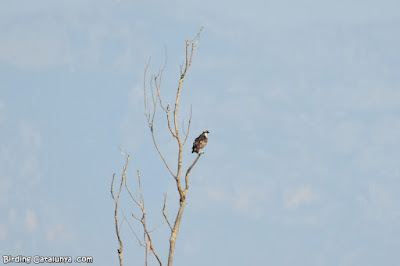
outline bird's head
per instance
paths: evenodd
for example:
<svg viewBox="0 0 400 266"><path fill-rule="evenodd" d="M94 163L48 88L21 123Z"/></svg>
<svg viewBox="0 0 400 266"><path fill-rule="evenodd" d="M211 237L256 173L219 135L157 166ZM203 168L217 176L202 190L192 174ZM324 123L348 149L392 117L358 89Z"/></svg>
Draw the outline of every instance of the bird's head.
<svg viewBox="0 0 400 266"><path fill-rule="evenodd" d="M207 135L209 132L210 131L206 130L202 132L204 133L203 134L207 137Z"/></svg>

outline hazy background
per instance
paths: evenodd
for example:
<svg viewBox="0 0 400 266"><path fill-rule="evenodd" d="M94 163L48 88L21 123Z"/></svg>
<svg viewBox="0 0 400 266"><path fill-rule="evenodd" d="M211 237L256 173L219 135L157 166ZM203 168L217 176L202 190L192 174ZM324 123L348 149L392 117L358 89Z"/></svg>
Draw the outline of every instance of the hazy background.
<svg viewBox="0 0 400 266"><path fill-rule="evenodd" d="M168 213L174 219L177 202L175 185L154 149L143 111L143 71L148 59L152 55L151 71L157 72L163 64L166 47L169 54L162 95L165 103L173 103L179 76L179 65L183 62L185 40L195 36L201 26L205 26L182 92L180 118L186 121L193 103L193 122L184 160L185 168L196 158L190 153L192 141L205 129L210 130L209 143L191 175L191 186L175 254L175 265L332 265L397 266L400 260L400 165L400 3L394 0L372 1L167 1L107 1L103 0L29 1L0 2L0 212L0 255L93 256L95 265L118 265L117 249L110 184L113 173L121 174L124 159L118 147L132 155L127 177L133 191L137 191L135 171L141 170L150 226L154 227L163 222L161 211L164 192L169 196ZM126 222L122 225L125 265L143 265L143 252ZM176 142L168 133L164 117L159 113L155 130L160 146L175 170ZM166 262L169 233L165 224L154 233L155 247ZM120 203L132 227L139 232L140 227L129 215L133 212L138 213L125 193Z"/></svg>

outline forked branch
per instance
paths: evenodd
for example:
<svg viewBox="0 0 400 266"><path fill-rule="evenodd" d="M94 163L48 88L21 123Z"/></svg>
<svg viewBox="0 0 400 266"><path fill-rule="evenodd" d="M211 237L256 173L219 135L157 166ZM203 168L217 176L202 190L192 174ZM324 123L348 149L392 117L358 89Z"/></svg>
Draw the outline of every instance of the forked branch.
<svg viewBox="0 0 400 266"><path fill-rule="evenodd" d="M204 27L202 27L199 32L194 39L186 41L186 53L185 66L183 71L181 67L181 76L180 78L176 96L175 106L174 111L174 119L175 131L179 145L181 145L181 142L179 138L178 121L177 117L178 113L178 109L181 92L183 82L191 66L194 53L194 50L197 45L200 38L200 35ZM189 55L189 51L190 49L190 53ZM190 48L191 45L191 50Z"/></svg>
<svg viewBox="0 0 400 266"><path fill-rule="evenodd" d="M156 228L152 230L148 230L147 226L146 217L146 213L144 204L144 200L142 187L141 182L140 172L138 169L137 173L139 189L140 194L140 198L136 199L131 192L127 184L126 179L125 180L125 186L130 196L133 201L140 209L142 214L141 218L140 218L136 216L132 213L132 217L139 221L142 225L143 231L143 237L146 255L145 253L146 260L145 261L145 265L147 265L148 261L148 255L151 251L157 260L160 266L162 266L162 263L157 253L154 248L152 240L150 233L151 232L157 229L158 228Z"/></svg>
<svg viewBox="0 0 400 266"><path fill-rule="evenodd" d="M112 179L110 192L113 199L115 203L115 211L114 215L115 219L115 223L116 233L119 244L118 254L120 265L121 266L123 266L123 260L122 256L123 248L123 242L121 239L120 234L120 230L118 220L118 214L119 202L122 190L123 182L124 184L124 179L126 179L126 170L129 163L130 156L128 154L127 157L124 153L124 155L126 158L126 163L124 167L123 168L123 172L121 177L121 181L119 189L118 194L116 197L114 194L114 190L115 172L113 175L113 179Z"/></svg>
<svg viewBox="0 0 400 266"><path fill-rule="evenodd" d="M144 96L145 110L145 114L148 124L149 127L151 131L153 142L156 148L166 167L169 170L170 174L176 178L165 158L163 154L158 146L155 136L154 129L154 122L155 116L157 109L157 103L160 102L160 104L164 110L168 110L169 107L167 105L167 109L164 109L161 102L160 95L161 82L162 78L162 74L165 68L165 64L163 68L164 69L161 69L158 75L154 75L153 77L155 81L155 85L157 90L157 95L155 100L153 95L152 93L153 101L153 110L154 111L150 112L147 104L146 85L146 78L148 69L150 62L150 58L148 63L145 68L144 75ZM173 131L170 132L174 135ZM173 129L170 127L171 131Z"/></svg>

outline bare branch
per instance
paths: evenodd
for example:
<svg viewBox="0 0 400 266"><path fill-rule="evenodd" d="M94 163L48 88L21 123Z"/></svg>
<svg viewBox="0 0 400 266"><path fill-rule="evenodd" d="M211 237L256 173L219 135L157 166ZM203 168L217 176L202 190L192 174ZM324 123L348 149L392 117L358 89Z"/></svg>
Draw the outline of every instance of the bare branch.
<svg viewBox="0 0 400 266"><path fill-rule="evenodd" d="M165 219L169 226L169 227L171 230L172 232L172 227L168 219L165 209L166 209L167 195L168 194L164 194L164 199L163 214Z"/></svg>
<svg viewBox="0 0 400 266"><path fill-rule="evenodd" d="M146 86L146 81L147 71L149 67L151 61L151 57L150 57L148 62L145 68L144 75L144 99L145 111L145 115L147 120L149 124L151 124L150 121L150 115L149 110L147 105Z"/></svg>
<svg viewBox="0 0 400 266"><path fill-rule="evenodd" d="M161 108L163 109L166 114L167 119L168 127L173 137L176 138L176 135L171 126L170 119L169 111L170 111L169 105L170 107L169 103L166 108L162 105L162 101L160 95L158 95L159 100ZM160 91L161 90L158 90L158 94Z"/></svg>
<svg viewBox="0 0 400 266"><path fill-rule="evenodd" d="M144 225L143 224L145 231L145 233L148 239L148 247L152 252L153 254L156 258L160 266L162 266L162 263L159 257L154 249L154 247L152 243L153 243L149 232L146 227L145 224L146 223L144 219L143 221Z"/></svg>
<svg viewBox="0 0 400 266"><path fill-rule="evenodd" d="M155 84L157 88L157 98L155 99L154 100L153 89L152 90L153 107L153 111L151 115L148 109L147 103L146 88L146 79L147 71L150 63L150 59L149 61L145 68L144 75L144 93L145 111L145 115L150 129L152 133L152 136L153 142L157 150L165 165L173 177L176 178L170 167L166 161L162 153L157 144L157 143L154 132L154 122L155 116L157 109L157 104L159 100L161 106L160 90L162 74L166 66L166 63L157 76L153 76L150 83L152 89L152 83L153 78L155 80ZM169 107L167 107L167 117L170 117L169 116L168 113ZM173 133L171 126L170 128L171 132L174 136L174 131ZM160 77L160 81L158 81L158 77Z"/></svg>
<svg viewBox="0 0 400 266"><path fill-rule="evenodd" d="M148 256L148 251L151 251L156 258L159 263L160 266L162 266L162 263L158 255L153 246L150 233L151 232L157 229L159 226L154 229L150 231L147 228L146 217L146 213L144 205L144 200L142 187L141 182L140 172L141 171L137 170L138 184L139 185L140 199L138 200L133 196L128 186L125 177L125 186L128 191L129 194L132 199L140 209L142 213L142 217L140 218L138 217L133 213L130 215L141 223L143 228L143 232L144 244L139 240L138 240L140 244L145 247L146 255L146 264L147 266ZM138 238L135 233L136 238L139 239Z"/></svg>
<svg viewBox="0 0 400 266"><path fill-rule="evenodd" d="M166 114L167 117L168 127L172 135L176 138L176 135L171 126L169 113L170 109L169 108L169 103L166 108L162 103L162 101L160 93L163 72L165 71L167 64L168 58L166 45L165 47L165 60L163 68L159 71L159 77L160 75L159 82L156 82L157 91L158 97L160 104L161 108L163 109Z"/></svg>
<svg viewBox="0 0 400 266"><path fill-rule="evenodd" d="M132 194L127 184L127 182L125 178L125 186L132 200L140 207L141 205Z"/></svg>
<svg viewBox="0 0 400 266"><path fill-rule="evenodd" d="M192 118L192 106L191 104L190 112L190 116L187 129L187 133L185 133L184 129L184 125L183 127L183 131L185 135L185 139L183 143L184 146L186 142L189 135L190 129Z"/></svg>
<svg viewBox="0 0 400 266"><path fill-rule="evenodd" d="M150 234L147 228L146 219L146 212L144 208L144 204L143 193L141 183L140 173L139 170L137 171L138 179L140 194L140 198L142 213L143 214L142 217L141 221L143 226L144 232L148 239L148 240L147 244L149 249L151 250L153 254L156 258L159 263L160 266L162 266L162 263L153 246Z"/></svg>
<svg viewBox="0 0 400 266"><path fill-rule="evenodd" d="M165 165L169 171L172 176L176 179L176 176L172 171L165 159L163 155L156 142L154 132L153 130L152 133L153 142L157 150Z"/></svg>
<svg viewBox="0 0 400 266"><path fill-rule="evenodd" d="M162 105L162 102L161 97L159 94L158 96L161 108L163 109L166 114L167 119L168 127L173 137L176 138L176 135L171 126L170 119L170 114L169 116L170 112L169 114L170 109L169 107L170 105L168 104L166 108ZM161 90L158 90L158 94L160 91Z"/></svg>
<svg viewBox="0 0 400 266"><path fill-rule="evenodd" d="M197 45L199 40L200 40L200 35L202 31L205 28L203 27L202 27L199 32L195 38L186 42L187 44L187 48L190 43L191 43L191 50L189 62L187 60L187 68L190 68L192 61L192 59L194 54L194 50Z"/></svg>
<svg viewBox="0 0 400 266"><path fill-rule="evenodd" d="M204 27L202 27L199 32L194 39L186 41L186 63L182 74L181 75L176 95L175 105L174 112L174 122L176 138L178 143L179 149L178 158L177 177L176 179L178 180L180 176L181 172L182 160L182 154L183 146L182 141L180 137L178 126L178 109L181 92L183 82L190 68L192 62L194 51L194 49L196 46L200 37L200 33L201 33ZM191 47L190 54L189 56L189 47L191 43Z"/></svg>
<svg viewBox="0 0 400 266"><path fill-rule="evenodd" d="M165 57L164 66L159 71L159 72L156 77L157 79L154 80L157 82L155 82L158 94L159 98L160 96L160 92L159 94L160 90L162 81L162 77L167 65L167 58L168 60L167 53L167 49L165 45ZM157 81L158 79L158 83ZM161 103L161 100L160 101Z"/></svg>
<svg viewBox="0 0 400 266"><path fill-rule="evenodd" d="M140 172L141 171L137 170L138 181L140 193L140 204L141 202L140 206L142 207L142 211L145 213L144 209L143 194L141 183L141 179Z"/></svg>
<svg viewBox="0 0 400 266"><path fill-rule="evenodd" d="M165 44L164 48L165 52L165 58L164 65L162 69L163 70L165 70L167 65L168 60L168 56L167 47Z"/></svg>
<svg viewBox="0 0 400 266"><path fill-rule="evenodd" d="M163 72L165 71L167 64L168 58L166 45L165 48L165 60L163 68L159 71L160 78L158 83L156 87L157 87L157 91L160 103L160 105L164 111L166 111L166 107L165 109L164 107L161 100L160 91L162 79Z"/></svg>
<svg viewBox="0 0 400 266"><path fill-rule="evenodd" d="M131 214L133 218L134 218L140 222L141 222L141 218L140 218L134 215L136 214L133 213Z"/></svg>
<svg viewBox="0 0 400 266"><path fill-rule="evenodd" d="M156 80L156 76L153 74L150 81L151 95L152 96L153 106L157 103L155 102L157 99L155 101L154 94L153 80ZM153 115L154 117L154 112Z"/></svg>
<svg viewBox="0 0 400 266"><path fill-rule="evenodd" d="M169 171L172 176L176 179L176 177L174 173L172 171L170 167L166 161L162 153L157 144L154 133L153 126L151 126L151 129L153 142L157 150L165 165Z"/></svg>
<svg viewBox="0 0 400 266"><path fill-rule="evenodd" d="M126 221L129 227L134 235L136 239L139 243L141 246L145 247L145 246L140 240L136 233L133 229L125 215L122 209L119 210L121 211L125 221Z"/></svg>
<svg viewBox="0 0 400 266"><path fill-rule="evenodd" d="M202 154L203 153L199 153L197 157L193 163L188 169L185 176L185 189L183 193L185 197L187 193L189 188L189 176L190 172L197 162Z"/></svg>
<svg viewBox="0 0 400 266"><path fill-rule="evenodd" d="M157 93L157 97L155 100L154 97L152 81L150 84L151 88L153 104L153 113L151 121L151 126L153 127L155 117L157 108L158 98L158 94ZM154 80L158 79L157 78L157 76L153 75Z"/></svg>
<svg viewBox="0 0 400 266"><path fill-rule="evenodd" d="M162 222L157 226L149 231L149 233L151 233L155 231L162 226L165 222L164 220L163 222Z"/></svg>
<svg viewBox="0 0 400 266"><path fill-rule="evenodd" d="M182 76L183 72L183 64L181 64L180 67L180 73Z"/></svg>
<svg viewBox="0 0 400 266"><path fill-rule="evenodd" d="M111 195L114 201L115 201L115 195L114 197L113 187L115 178L115 174L114 172L111 184L111 190L110 188Z"/></svg>
<svg viewBox="0 0 400 266"><path fill-rule="evenodd" d="M170 109L169 108L169 103L167 106L166 113L167 117L168 125L170 131L173 136L173 137L177 138L176 134L173 130L171 126L169 113Z"/></svg>
<svg viewBox="0 0 400 266"><path fill-rule="evenodd" d="M113 176L110 192L113 199L115 203L115 211L114 215L115 219L115 224L117 237L120 247L117 251L118 251L119 261L121 266L123 265L123 260L122 256L123 248L123 243L120 236L120 229L118 223L118 216L119 200L121 195L122 189L123 184L126 177L126 172L129 162L130 156L123 153L126 158L126 163L124 167L123 168L123 172L121 177L121 181L117 197L115 197L114 192L114 187L113 189L115 178L115 173Z"/></svg>

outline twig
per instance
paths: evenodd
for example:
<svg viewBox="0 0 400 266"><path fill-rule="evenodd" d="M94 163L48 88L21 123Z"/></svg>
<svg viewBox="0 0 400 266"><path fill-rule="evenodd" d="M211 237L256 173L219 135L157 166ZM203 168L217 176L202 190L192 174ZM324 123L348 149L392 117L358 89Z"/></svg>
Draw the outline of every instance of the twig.
<svg viewBox="0 0 400 266"><path fill-rule="evenodd" d="M167 195L168 194L164 194L164 199L163 214L165 219L169 226L169 227L171 230L172 232L172 227L168 219L165 209L166 209Z"/></svg>
<svg viewBox="0 0 400 266"><path fill-rule="evenodd" d="M155 138L154 131L152 131L152 136L153 142L157 150L165 165L169 171L172 176L176 179L176 177L174 173L172 171L170 167L166 161L161 151L158 146Z"/></svg>
<svg viewBox="0 0 400 266"><path fill-rule="evenodd" d="M185 135L185 139L183 143L184 146L186 142L189 135L190 129L192 118L192 106L191 104L190 112L190 116L188 124L187 133L185 133L184 128L183 126L183 131Z"/></svg>
<svg viewBox="0 0 400 266"><path fill-rule="evenodd" d="M141 246L145 247L145 246L140 240L136 233L133 229L126 217L122 209L119 210L121 211L125 221L126 221L129 227L134 235L136 239L139 243Z"/></svg>
<svg viewBox="0 0 400 266"><path fill-rule="evenodd" d="M149 229L149 233L151 233L158 229L159 228L166 222L164 221L162 222L157 226L154 228L150 230Z"/></svg>
<svg viewBox="0 0 400 266"><path fill-rule="evenodd" d="M145 114L146 118L149 124L150 124L150 119L149 112L147 104L146 87L146 79L147 71L151 61L151 57L150 57L148 62L145 68L144 75L144 98Z"/></svg>

